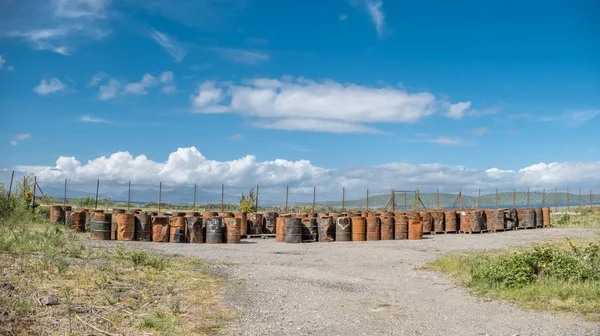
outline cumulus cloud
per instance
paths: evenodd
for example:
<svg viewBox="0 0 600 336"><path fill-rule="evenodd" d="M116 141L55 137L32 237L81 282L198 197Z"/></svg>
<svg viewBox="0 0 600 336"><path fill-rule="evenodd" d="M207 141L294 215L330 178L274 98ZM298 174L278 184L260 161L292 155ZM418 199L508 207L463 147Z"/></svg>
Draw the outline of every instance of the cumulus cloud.
<svg viewBox="0 0 600 336"><path fill-rule="evenodd" d="M177 91L174 74L170 71L165 71L157 77L151 74L144 74L139 82L132 82L128 83L124 81L113 78L111 78L106 85L100 85L98 99L102 100L106 100L114 98L119 94L125 94L144 95L148 94L148 89L159 86L162 93L171 94ZM95 75L94 76L88 86L95 86L109 76L102 72Z"/></svg>
<svg viewBox="0 0 600 336"><path fill-rule="evenodd" d="M171 94L176 92L177 91L177 87L175 82L175 78L173 72L169 71L166 71L161 74L159 78L160 83L164 86L161 87L161 92L167 94Z"/></svg>
<svg viewBox="0 0 600 336"><path fill-rule="evenodd" d="M14 147L15 145L16 147L19 142L27 141L31 139L31 134L29 133L25 133L21 134L18 134L13 137L13 140L10 141L9 144Z"/></svg>
<svg viewBox="0 0 600 336"><path fill-rule="evenodd" d="M312 193L312 186L318 187L320 200L332 195L337 197L342 187L346 187L347 197L361 197L366 187L383 192L396 187L399 180L403 188L429 191L437 189L454 192L461 188L465 190L487 190L521 188L549 188L582 185L595 188L600 187L600 162L584 162L540 163L514 170L501 169L494 167L484 170L438 164L418 164L395 162L372 166L358 166L329 169L319 167L306 160L293 161L281 159L261 161L252 155L229 161L217 161L206 158L194 147L178 149L161 162L151 160L145 155L134 156L127 152L117 152L107 157L103 156L83 163L74 157L59 157L54 166L29 166L15 167L19 171L30 171L35 173L40 181L49 185L53 183L59 184L67 178L74 183L93 183L99 178L104 185L125 184L128 180L137 185L157 186L160 180L165 185L189 186L196 183L201 187L219 188L222 183L231 189L260 185L261 194L277 188L278 196L283 196L280 191L287 185Z"/></svg>
<svg viewBox="0 0 600 336"><path fill-rule="evenodd" d="M134 94L143 95L147 94L146 89L155 86L159 83L157 79L153 76L149 74L145 74L142 78L140 82L129 83L125 85L124 92Z"/></svg>
<svg viewBox="0 0 600 336"><path fill-rule="evenodd" d="M159 31L155 30L151 30L150 37L163 48L163 50L173 57L178 63L184 59L187 54L187 52L181 43L173 37Z"/></svg>
<svg viewBox="0 0 600 336"><path fill-rule="evenodd" d="M376 132L375 128L363 125L363 123L409 123L416 122L437 112L447 115L449 110L463 103L453 104L436 98L433 94L426 92L411 93L394 87L371 87L326 80L319 82L302 78L295 79L289 78L283 79L258 78L241 81L241 84L206 81L200 84L196 93L190 96L195 113L236 113L259 118L255 125L272 125L263 127L286 129L291 128L336 132L340 132L339 126L349 126L348 130L360 132ZM299 119L307 121L296 123Z"/></svg>
<svg viewBox="0 0 600 336"><path fill-rule="evenodd" d="M98 96L99 101L100 100L108 100L114 98L117 94L121 88L122 86L121 82L115 79L110 79L108 83L104 85L100 85Z"/></svg>
<svg viewBox="0 0 600 336"><path fill-rule="evenodd" d="M448 111L447 116L451 118L457 119L461 119L464 115L465 111L471 107L471 103L472 102L469 101L465 102L461 102L454 104L447 104L448 108Z"/></svg>
<svg viewBox="0 0 600 336"><path fill-rule="evenodd" d="M92 87L96 86L106 78L109 76L104 72L99 72L95 74L92 79L87 85L88 87Z"/></svg>
<svg viewBox="0 0 600 336"><path fill-rule="evenodd" d="M56 78L53 78L49 80L42 80L39 85L33 88L33 91L40 95L46 95L62 91L64 91L67 87L63 82Z"/></svg>

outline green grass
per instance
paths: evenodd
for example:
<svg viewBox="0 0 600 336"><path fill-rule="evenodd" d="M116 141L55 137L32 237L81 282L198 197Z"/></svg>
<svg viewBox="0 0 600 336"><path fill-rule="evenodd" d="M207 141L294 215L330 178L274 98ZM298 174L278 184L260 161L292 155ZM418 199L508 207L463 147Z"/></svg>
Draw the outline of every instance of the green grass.
<svg viewBox="0 0 600 336"><path fill-rule="evenodd" d="M562 214L552 215L551 222L553 227L564 228L600 228L600 212L594 211L590 208L584 207L576 210L580 213L577 215Z"/></svg>
<svg viewBox="0 0 600 336"><path fill-rule="evenodd" d="M532 247L509 250L490 251L486 250L459 254L447 254L423 266L423 268L449 274L460 284L470 289L475 294L488 299L501 299L513 302L524 308L577 313L591 320L600 320L600 239L595 239L536 245Z"/></svg>
<svg viewBox="0 0 600 336"><path fill-rule="evenodd" d="M136 335L150 332L154 335L214 335L220 333L225 325L233 319L233 314L221 304L221 294L229 288L224 281L211 275L209 268L212 264L206 261L175 256L160 255L146 250L127 250L124 244L112 249L89 246L82 242L89 239L89 233L76 234L49 222L32 216L18 207L8 208L0 213L0 290L6 285L11 285L15 288L7 293L0 293L0 335L77 335L95 333L89 324L111 334ZM38 300L50 293L57 295L59 304L54 306L41 306Z"/></svg>

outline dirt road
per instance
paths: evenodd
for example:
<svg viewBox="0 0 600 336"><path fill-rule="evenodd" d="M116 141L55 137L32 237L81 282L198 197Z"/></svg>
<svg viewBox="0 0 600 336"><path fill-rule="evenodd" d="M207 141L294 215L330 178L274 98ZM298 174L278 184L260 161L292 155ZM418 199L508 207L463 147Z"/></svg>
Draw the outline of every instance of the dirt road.
<svg viewBox="0 0 600 336"><path fill-rule="evenodd" d="M224 272L231 280L242 280L241 289L228 297L230 304L238 308L243 317L241 323L230 328L229 333L236 335L492 335L600 335L600 325L573 316L522 310L513 305L501 302L485 302L453 284L450 279L434 272L417 269L423 263L449 251L499 248L567 237L593 236L597 231L590 229L544 229L476 235L445 235L427 236L422 241L397 241L291 244L277 243L273 240L253 239L238 245L209 245L136 243L132 244L170 253L177 253L211 260L233 262L236 266L222 267L215 271Z"/></svg>

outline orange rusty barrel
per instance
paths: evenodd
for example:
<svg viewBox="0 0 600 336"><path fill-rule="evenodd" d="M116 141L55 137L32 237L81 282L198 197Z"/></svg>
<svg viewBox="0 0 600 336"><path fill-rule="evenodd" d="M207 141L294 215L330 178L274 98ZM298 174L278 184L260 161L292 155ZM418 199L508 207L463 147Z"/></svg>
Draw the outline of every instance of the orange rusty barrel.
<svg viewBox="0 0 600 336"><path fill-rule="evenodd" d="M169 242L169 218L165 216L151 216L152 226L152 242Z"/></svg>
<svg viewBox="0 0 600 336"><path fill-rule="evenodd" d="M397 240L403 240L408 239L408 217L405 215L394 216L395 228L395 237L393 237Z"/></svg>
<svg viewBox="0 0 600 336"><path fill-rule="evenodd" d="M170 224L169 233L170 231L169 238L169 243L186 243L186 232L187 221L185 217L180 213L176 216L171 216L169 220Z"/></svg>
<svg viewBox="0 0 600 336"><path fill-rule="evenodd" d="M335 240L336 230L336 226L334 225L333 218L329 216L321 216L317 218L318 232L318 237L320 242L330 242Z"/></svg>
<svg viewBox="0 0 600 336"><path fill-rule="evenodd" d="M206 211L205 210L202 214L202 217L205 218L214 217L218 217L218 212Z"/></svg>
<svg viewBox="0 0 600 336"><path fill-rule="evenodd" d="M247 234L248 230L248 226L247 213L243 212L236 212L234 214L236 218L240 218L241 220L240 235L245 237Z"/></svg>
<svg viewBox="0 0 600 336"><path fill-rule="evenodd" d="M486 216L488 227L491 230L495 231L504 230L505 228L505 215L503 210L489 210L491 211L486 211Z"/></svg>
<svg viewBox="0 0 600 336"><path fill-rule="evenodd" d="M542 218L543 226L546 227L550 226L550 221L551 215L550 217L551 210L549 207L545 207L543 208L542 209Z"/></svg>
<svg viewBox="0 0 600 336"><path fill-rule="evenodd" d="M302 224L302 242L317 242L318 240L318 231L317 218L311 217L307 218L301 218Z"/></svg>
<svg viewBox="0 0 600 336"><path fill-rule="evenodd" d="M542 208L535 208L535 226L539 228L539 227L543 227L543 213ZM68 218L67 214L66 217Z"/></svg>
<svg viewBox="0 0 600 336"><path fill-rule="evenodd" d="M241 218L228 217L223 219L226 230L226 238L225 242L228 244L240 244L240 238Z"/></svg>
<svg viewBox="0 0 600 336"><path fill-rule="evenodd" d="M350 218L351 222L351 229L352 241L365 241L366 239L366 218L364 217L352 217ZM337 239L337 232L339 229L339 227L336 227L336 241Z"/></svg>
<svg viewBox="0 0 600 336"><path fill-rule="evenodd" d="M125 213L125 210L123 209L113 209L112 211L111 230L111 240L117 240L117 227L118 229L117 220L117 214Z"/></svg>
<svg viewBox="0 0 600 336"><path fill-rule="evenodd" d="M353 241L353 224L355 219L363 217L339 217L332 219L336 222L333 230L335 235L335 240L340 242L347 241Z"/></svg>
<svg viewBox="0 0 600 336"><path fill-rule="evenodd" d="M135 214L135 230L134 239L137 241L152 241L152 229L151 216L145 213Z"/></svg>
<svg viewBox="0 0 600 336"><path fill-rule="evenodd" d="M264 233L269 234L276 234L276 229L277 231L276 224L276 219L278 215L276 212L268 212L264 214L264 219L265 224Z"/></svg>
<svg viewBox="0 0 600 336"><path fill-rule="evenodd" d="M414 214L410 214L408 217L408 239L411 240L417 240L422 239L423 233L423 223L420 216Z"/></svg>
<svg viewBox="0 0 600 336"><path fill-rule="evenodd" d="M248 215L248 233L249 235L258 234L262 234L263 232L263 214L253 213Z"/></svg>
<svg viewBox="0 0 600 336"><path fill-rule="evenodd" d="M369 241L376 241L381 239L381 222L379 217L368 217L366 220L366 240Z"/></svg>
<svg viewBox="0 0 600 336"><path fill-rule="evenodd" d="M290 218L292 216L289 214L282 214L276 218L276 227L277 225L276 232L276 242L285 242L285 224L286 218Z"/></svg>
<svg viewBox="0 0 600 336"><path fill-rule="evenodd" d="M433 229L435 233L443 233L445 229L444 226L444 222L445 216L443 211L434 211L430 214L432 214L433 222Z"/></svg>
<svg viewBox="0 0 600 336"><path fill-rule="evenodd" d="M458 219L457 212L454 210L447 210L444 217L445 221L445 225L444 232L457 232L458 230Z"/></svg>
<svg viewBox="0 0 600 336"><path fill-rule="evenodd" d="M115 215L110 216L112 217L116 217L117 227L117 240L122 241L133 241L135 234L135 214L118 213Z"/></svg>
<svg viewBox="0 0 600 336"><path fill-rule="evenodd" d="M85 221L86 213L84 212L78 211L74 211L72 212L71 213L71 230L74 232L85 232Z"/></svg>
<svg viewBox="0 0 600 336"><path fill-rule="evenodd" d="M92 239L97 240L111 240L111 224L112 214L105 214L102 212L94 212L90 221L90 226L92 233Z"/></svg>
<svg viewBox="0 0 600 336"><path fill-rule="evenodd" d="M503 209L503 211L505 215L505 229L509 230L516 229L518 224L518 219L517 210L515 209Z"/></svg>
<svg viewBox="0 0 600 336"><path fill-rule="evenodd" d="M431 233L433 229L433 218L430 211L420 211L419 214L421 216L423 224L423 233Z"/></svg>
<svg viewBox="0 0 600 336"><path fill-rule="evenodd" d="M393 217L394 215L394 213L389 211L382 211L380 214L380 218L389 217Z"/></svg>
<svg viewBox="0 0 600 336"><path fill-rule="evenodd" d="M471 232L470 212L465 210L460 210L459 215L460 220L459 225L460 231L465 232Z"/></svg>
<svg viewBox="0 0 600 336"><path fill-rule="evenodd" d="M186 236L186 241L189 243L203 243L203 224L202 226L203 219L201 216L196 215L192 216L186 216L187 231L185 232Z"/></svg>
<svg viewBox="0 0 600 336"><path fill-rule="evenodd" d="M303 225L302 223L302 219L297 217L291 217L285 219L285 243L302 243L302 229Z"/></svg>
<svg viewBox="0 0 600 336"><path fill-rule="evenodd" d="M317 217L325 217L329 216L329 213L317 213Z"/></svg>
<svg viewBox="0 0 600 336"><path fill-rule="evenodd" d="M367 211L363 211L360 213L361 217L367 217L368 216L368 212Z"/></svg>
<svg viewBox="0 0 600 336"><path fill-rule="evenodd" d="M394 217L388 216L390 217L380 217L381 227L381 240L393 240L394 238ZM394 214L392 213L388 213L392 215Z"/></svg>
<svg viewBox="0 0 600 336"><path fill-rule="evenodd" d="M233 218L235 217L234 213L228 212L219 212L218 215L219 217L228 218Z"/></svg>
<svg viewBox="0 0 600 336"><path fill-rule="evenodd" d="M50 206L50 221L54 223L65 223L65 212L62 206L58 205L53 205L55 206Z"/></svg>
<svg viewBox="0 0 600 336"><path fill-rule="evenodd" d="M517 209L518 223L518 227L521 228L535 228L535 211L534 209L526 208L525 209L521 208Z"/></svg>
<svg viewBox="0 0 600 336"><path fill-rule="evenodd" d="M199 217L201 214L198 212L190 211L192 212L186 212L185 215L187 217Z"/></svg>
<svg viewBox="0 0 600 336"><path fill-rule="evenodd" d="M486 224L482 210L474 210L470 211L470 220L471 228L472 232L479 232L487 230L487 228Z"/></svg>

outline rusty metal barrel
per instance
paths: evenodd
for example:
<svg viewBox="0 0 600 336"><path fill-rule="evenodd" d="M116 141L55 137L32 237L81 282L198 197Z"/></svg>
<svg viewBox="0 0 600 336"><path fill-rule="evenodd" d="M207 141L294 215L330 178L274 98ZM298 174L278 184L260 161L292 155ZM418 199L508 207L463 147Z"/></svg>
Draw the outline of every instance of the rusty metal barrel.
<svg viewBox="0 0 600 336"><path fill-rule="evenodd" d="M65 228L67 229L71 229L72 223L72 214L71 216L72 211L70 210L65 210Z"/></svg>
<svg viewBox="0 0 600 336"><path fill-rule="evenodd" d="M177 216L171 216L169 220L169 243L186 243L186 235L187 221L183 214L184 213L177 213Z"/></svg>
<svg viewBox="0 0 600 336"><path fill-rule="evenodd" d="M338 217L333 219L335 221L334 230L335 237L335 241L341 241L339 242L348 241L353 241L353 225L352 223L362 217Z"/></svg>
<svg viewBox="0 0 600 336"><path fill-rule="evenodd" d="M388 217L380 217L381 227L381 240L393 240L394 238L394 217L390 216ZM392 213L388 213L392 215L394 214Z"/></svg>
<svg viewBox="0 0 600 336"><path fill-rule="evenodd" d="M366 225L366 218L364 217L352 217L350 218L352 242L353 241L365 241L366 239L366 234L367 230ZM338 240L337 237L337 231L339 230L339 226L336 226L336 240Z"/></svg>
<svg viewBox="0 0 600 336"><path fill-rule="evenodd" d="M381 239L381 222L379 217L367 217L366 220L366 240L369 241L376 241Z"/></svg>
<svg viewBox="0 0 600 336"><path fill-rule="evenodd" d="M227 217L223 219L224 225L226 228L225 242L228 244L240 244L240 237L241 219L233 217Z"/></svg>
<svg viewBox="0 0 600 336"><path fill-rule="evenodd" d="M277 217L276 222L277 227L276 230L276 241L279 242L285 242L285 225L286 219L291 217L291 215L289 214L282 214Z"/></svg>
<svg viewBox="0 0 600 336"><path fill-rule="evenodd" d="M264 214L264 219L265 224L264 233L269 234L276 234L276 219L278 215L276 212L268 212Z"/></svg>
<svg viewBox="0 0 600 336"><path fill-rule="evenodd" d="M126 212L126 210L122 209L113 209L112 212L111 231L111 240L117 240L117 227L118 229L117 220L117 214L122 214Z"/></svg>
<svg viewBox="0 0 600 336"><path fill-rule="evenodd" d="M488 227L491 230L495 231L500 230L504 230L505 228L505 218L504 211L502 210L493 210L489 211L486 211L486 216Z"/></svg>
<svg viewBox="0 0 600 336"><path fill-rule="evenodd" d="M542 209L542 218L543 226L546 227L550 226L550 216L551 210L549 207L545 207L543 208Z"/></svg>
<svg viewBox="0 0 600 336"><path fill-rule="evenodd" d="M186 241L189 243L203 243L202 217L197 215L191 216L186 216L186 222L187 226L186 235Z"/></svg>
<svg viewBox="0 0 600 336"><path fill-rule="evenodd" d="M151 216L152 226L152 242L169 242L169 218L165 216Z"/></svg>
<svg viewBox="0 0 600 336"><path fill-rule="evenodd" d="M92 232L92 239L97 240L111 240L111 224L112 214L106 214L102 212L94 212L91 219L90 223L90 227Z"/></svg>
<svg viewBox="0 0 600 336"><path fill-rule="evenodd" d="M222 217L212 217L208 218L204 218L204 225L206 229L206 244L217 244L222 243L223 239L222 235L223 235L222 221Z"/></svg>
<svg viewBox="0 0 600 336"><path fill-rule="evenodd" d="M135 214L127 213L118 213L111 216L112 218L116 217L117 227L117 240L122 241L130 241L134 240L135 232ZM112 227L112 220L111 225Z"/></svg>
<svg viewBox="0 0 600 336"><path fill-rule="evenodd" d="M303 218L301 219L302 223L302 242L317 242L318 240L318 229L317 218L311 217L307 218Z"/></svg>
<svg viewBox="0 0 600 336"><path fill-rule="evenodd" d="M235 214L230 212L221 212L217 214L219 215L217 216L225 218L230 218L235 217Z"/></svg>
<svg viewBox="0 0 600 336"><path fill-rule="evenodd" d="M471 232L480 232L486 230L487 230L486 223L484 220L483 211L479 210L472 210L469 215L470 215Z"/></svg>
<svg viewBox="0 0 600 336"><path fill-rule="evenodd" d="M517 228L518 223L518 219L517 210L515 209L505 209L503 211L505 215L505 229L507 230L511 230Z"/></svg>
<svg viewBox="0 0 600 336"><path fill-rule="evenodd" d="M423 223L420 216L417 214L410 214L408 217L408 239L411 240L417 240L422 239L423 233Z"/></svg>
<svg viewBox="0 0 600 336"><path fill-rule="evenodd" d="M445 218L445 225L444 232L457 232L458 230L458 219L457 212L454 210L449 210L444 212Z"/></svg>
<svg viewBox="0 0 600 336"><path fill-rule="evenodd" d="M152 227L151 216L148 214L142 213L140 214L136 214L134 220L135 231L134 236L134 240L139 241L152 241Z"/></svg>
<svg viewBox="0 0 600 336"><path fill-rule="evenodd" d="M431 233L433 229L433 218L431 212L427 211L420 211L419 214L421 216L423 224L423 233Z"/></svg>
<svg viewBox="0 0 600 336"><path fill-rule="evenodd" d="M459 219L460 217L459 223L460 231L465 232L470 232L472 231L471 226L471 221L470 212L466 210L461 210L459 213Z"/></svg>
<svg viewBox="0 0 600 336"><path fill-rule="evenodd" d="M445 229L444 224L445 215L443 211L434 211L431 213L433 220L433 231L436 233L443 233Z"/></svg>
<svg viewBox="0 0 600 336"><path fill-rule="evenodd" d="M243 212L237 212L233 214L236 218L240 218L241 220L240 235L242 236L246 236L248 231L248 226L247 213Z"/></svg>
<svg viewBox="0 0 600 336"><path fill-rule="evenodd" d="M202 214L202 217L205 218L214 217L218 217L218 212L206 211L205 210Z"/></svg>
<svg viewBox="0 0 600 336"><path fill-rule="evenodd" d="M542 208L535 208L535 226L539 228L539 227L543 227L543 213ZM68 217L67 215L66 217Z"/></svg>
<svg viewBox="0 0 600 336"><path fill-rule="evenodd" d="M518 227L521 228L535 228L535 210L533 209L527 208L525 209L519 209L517 210L518 220Z"/></svg>
<svg viewBox="0 0 600 336"><path fill-rule="evenodd" d="M84 212L78 211L74 211L72 212L71 213L71 230L74 232L85 232L85 221L86 213Z"/></svg>
<svg viewBox="0 0 600 336"><path fill-rule="evenodd" d="M405 215L397 215L394 217L395 227L395 240L403 240L408 239L408 217Z"/></svg>
<svg viewBox="0 0 600 336"><path fill-rule="evenodd" d="M302 219L297 217L285 218L285 243L302 243Z"/></svg>
<svg viewBox="0 0 600 336"><path fill-rule="evenodd" d="M334 225L333 218L329 216L320 216L317 220L319 242L330 242L335 240L336 230L336 226Z"/></svg>
<svg viewBox="0 0 600 336"><path fill-rule="evenodd" d="M58 205L53 205L55 206L50 206L50 221L53 223L64 223L65 221L65 212L62 206Z"/></svg>
<svg viewBox="0 0 600 336"><path fill-rule="evenodd" d="M262 234L263 232L263 214L253 213L248 215L248 235Z"/></svg>

